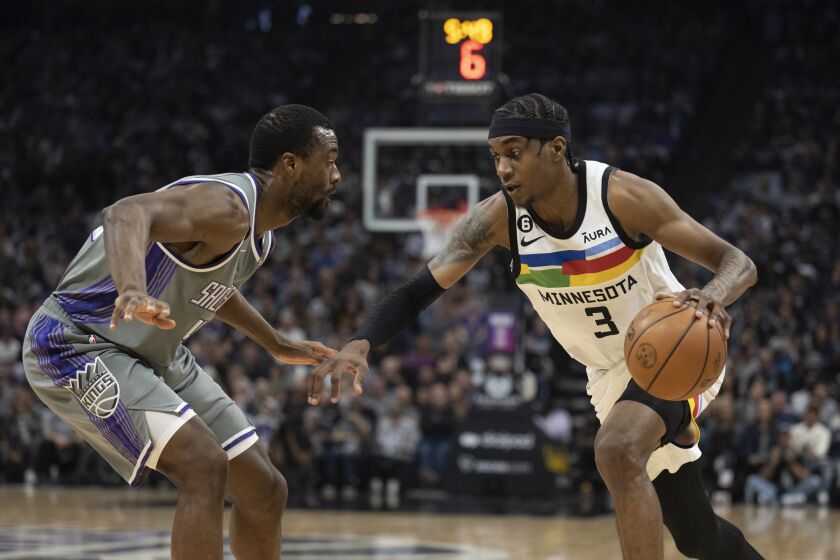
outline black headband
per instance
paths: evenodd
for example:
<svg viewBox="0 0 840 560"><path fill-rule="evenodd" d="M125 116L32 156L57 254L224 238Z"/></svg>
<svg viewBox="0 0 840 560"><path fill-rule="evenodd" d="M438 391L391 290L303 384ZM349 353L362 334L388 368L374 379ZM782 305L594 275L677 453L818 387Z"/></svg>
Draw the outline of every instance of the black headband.
<svg viewBox="0 0 840 560"><path fill-rule="evenodd" d="M569 123L554 120L522 117L510 117L508 118L494 118L491 122L488 135L488 139L505 136L519 136L527 138L551 139L561 135L567 142L571 142L571 132Z"/></svg>

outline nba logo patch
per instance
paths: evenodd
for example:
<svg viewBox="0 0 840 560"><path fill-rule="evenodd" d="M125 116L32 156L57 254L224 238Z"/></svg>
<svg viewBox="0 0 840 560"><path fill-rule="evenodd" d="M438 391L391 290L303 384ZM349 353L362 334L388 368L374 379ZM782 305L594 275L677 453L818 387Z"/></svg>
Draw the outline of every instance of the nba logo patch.
<svg viewBox="0 0 840 560"><path fill-rule="evenodd" d="M90 412L100 418L109 418L115 411L119 401L120 389L116 378L104 364L98 356L94 362L86 364L84 369L76 371L76 378L71 380L68 388Z"/></svg>

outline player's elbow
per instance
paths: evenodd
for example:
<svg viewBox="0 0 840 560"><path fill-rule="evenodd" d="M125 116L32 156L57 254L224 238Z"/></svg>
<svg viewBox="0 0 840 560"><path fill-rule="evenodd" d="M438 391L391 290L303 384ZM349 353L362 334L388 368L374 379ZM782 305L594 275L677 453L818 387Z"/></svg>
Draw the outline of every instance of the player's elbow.
<svg viewBox="0 0 840 560"><path fill-rule="evenodd" d="M103 209L101 213L102 216L103 226L107 229L118 224L132 224L140 221L142 217L136 204L128 199L122 199Z"/></svg>
<svg viewBox="0 0 840 560"><path fill-rule="evenodd" d="M752 259L751 259L744 253L745 267L745 274L747 281L748 288L756 284L758 279L757 267L756 266Z"/></svg>

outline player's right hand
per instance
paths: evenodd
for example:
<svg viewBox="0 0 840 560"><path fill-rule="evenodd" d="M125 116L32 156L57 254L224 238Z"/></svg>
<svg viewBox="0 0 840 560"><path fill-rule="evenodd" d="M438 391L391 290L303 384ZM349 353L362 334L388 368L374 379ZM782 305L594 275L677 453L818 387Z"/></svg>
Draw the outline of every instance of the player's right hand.
<svg viewBox="0 0 840 560"><path fill-rule="evenodd" d="M308 402L312 405L319 405L324 380L328 376L331 380L331 392L330 399L331 403L337 403L340 395L340 383L342 374L347 373L354 374L354 392L359 396L363 391L362 384L369 370L367 358L370 347L368 340L355 340L348 343L336 354L325 361L309 373L307 385L308 389Z"/></svg>
<svg viewBox="0 0 840 560"><path fill-rule="evenodd" d="M130 322L135 317L140 321L167 330L176 327L175 321L169 318L170 308L168 304L138 290L127 290L116 298L114 305L115 309L111 316L110 329L115 330L120 319Z"/></svg>

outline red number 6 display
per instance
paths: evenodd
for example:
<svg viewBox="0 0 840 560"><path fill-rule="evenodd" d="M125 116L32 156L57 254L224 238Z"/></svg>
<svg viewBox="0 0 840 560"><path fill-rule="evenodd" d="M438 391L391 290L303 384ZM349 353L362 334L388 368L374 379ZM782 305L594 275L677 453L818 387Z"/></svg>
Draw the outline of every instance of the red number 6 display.
<svg viewBox="0 0 840 560"><path fill-rule="evenodd" d="M467 40L461 45L460 52L460 73L463 78L469 80L477 80L483 78L486 72L486 59L477 52L484 48L484 45L474 40Z"/></svg>

